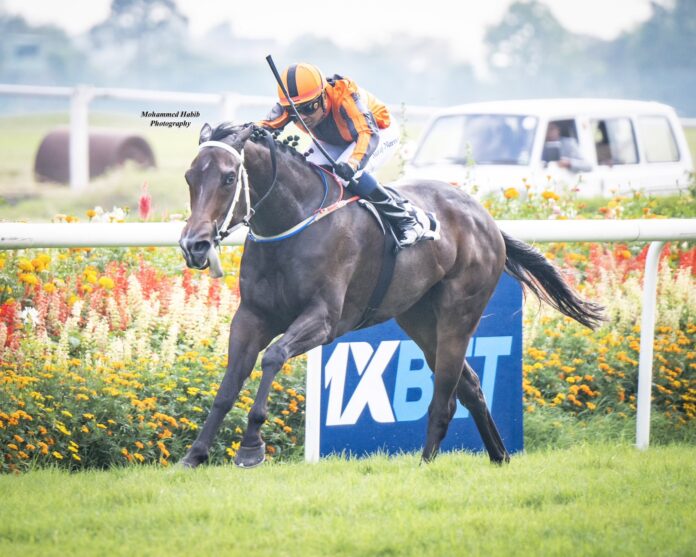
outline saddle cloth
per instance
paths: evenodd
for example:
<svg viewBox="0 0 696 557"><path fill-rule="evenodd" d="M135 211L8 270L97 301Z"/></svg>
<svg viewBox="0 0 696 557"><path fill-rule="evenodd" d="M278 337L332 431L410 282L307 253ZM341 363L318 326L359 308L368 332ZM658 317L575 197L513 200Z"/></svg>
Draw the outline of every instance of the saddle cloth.
<svg viewBox="0 0 696 557"><path fill-rule="evenodd" d="M386 185L386 188L402 203L404 210L414 217L417 223L415 227L418 234L417 243L423 240L436 240L440 239L440 225L439 221L434 213L425 211L419 207L414 205L398 191L392 187ZM397 231L393 229L388 220L382 217L374 206L368 201L364 199L359 199L358 204L369 211L375 217L385 235L388 231L393 237L396 242L398 251L398 235Z"/></svg>

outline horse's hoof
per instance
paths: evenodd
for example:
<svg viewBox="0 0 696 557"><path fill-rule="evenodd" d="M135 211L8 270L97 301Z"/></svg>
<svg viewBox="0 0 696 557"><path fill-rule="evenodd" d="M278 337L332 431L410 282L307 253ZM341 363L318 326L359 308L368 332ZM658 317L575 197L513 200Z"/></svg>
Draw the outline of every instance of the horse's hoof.
<svg viewBox="0 0 696 557"><path fill-rule="evenodd" d="M235 465L241 468L251 468L261 465L265 460L265 443L263 443L259 446L255 447L250 447L240 446L235 457Z"/></svg>
<svg viewBox="0 0 696 557"><path fill-rule="evenodd" d="M195 451L192 449L187 452L187 453L181 460L177 462L176 467L184 469L192 469L196 468L201 464L207 462L208 458L207 452Z"/></svg>

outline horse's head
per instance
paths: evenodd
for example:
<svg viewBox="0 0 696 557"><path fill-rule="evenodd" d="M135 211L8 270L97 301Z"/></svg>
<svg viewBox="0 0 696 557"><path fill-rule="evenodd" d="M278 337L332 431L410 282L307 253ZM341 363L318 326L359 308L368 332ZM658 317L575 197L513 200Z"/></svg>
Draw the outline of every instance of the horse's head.
<svg viewBox="0 0 696 557"><path fill-rule="evenodd" d="M179 242L188 267L198 269L204 269L211 265L211 275L222 276L216 245L219 241L218 235L229 227L242 221L245 215L245 202L241 177L244 171L243 153L244 145L255 129L253 126L220 126L214 130L206 122L201 131L199 141L199 152L184 175L189 187L191 214L182 232Z"/></svg>

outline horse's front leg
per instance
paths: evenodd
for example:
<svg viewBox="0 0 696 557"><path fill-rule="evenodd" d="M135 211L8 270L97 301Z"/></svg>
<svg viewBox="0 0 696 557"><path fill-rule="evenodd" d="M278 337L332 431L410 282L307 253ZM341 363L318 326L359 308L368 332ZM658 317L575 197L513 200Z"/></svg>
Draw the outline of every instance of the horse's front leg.
<svg viewBox="0 0 696 557"><path fill-rule="evenodd" d="M268 415L268 398L272 383L277 373L288 359L304 353L310 349L329 341L333 327L332 316L336 312L331 312L325 304L316 304L299 316L290 326L282 337L267 349L262 360L262 379L255 400L249 413L247 428L236 456L235 462L238 466L247 468L261 464L265 458L265 445L260 434L260 430Z"/></svg>
<svg viewBox="0 0 696 557"><path fill-rule="evenodd" d="M250 374L256 362L259 352L273 339L274 333L264 320L249 308L241 305L236 312L231 324L227 367L224 377L216 395L210 412L196 440L180 463L183 467L192 468L206 461L211 444L224 418L232 407L245 381Z"/></svg>

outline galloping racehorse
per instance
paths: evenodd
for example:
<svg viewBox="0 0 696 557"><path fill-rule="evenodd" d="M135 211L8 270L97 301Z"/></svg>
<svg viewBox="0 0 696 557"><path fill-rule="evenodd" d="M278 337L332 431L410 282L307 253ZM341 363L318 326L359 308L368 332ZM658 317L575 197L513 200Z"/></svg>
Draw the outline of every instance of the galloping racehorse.
<svg viewBox="0 0 696 557"><path fill-rule="evenodd" d="M365 322L363 317L380 272L384 234L372 215L356 203L346 204L325 218L317 219L319 207L341 200L342 188L292 149L278 144L264 131L251 124L240 126L222 124L213 130L207 123L201 131L198 153L185 175L189 186L192 213L179 239L188 267L220 269L215 247L229 229L241 223L250 225L240 269L240 305L231 322L228 365L211 410L197 438L180 464L192 468L207 460L210 444L263 349L262 378L235 463L243 468L263 463L265 447L259 431L267 416L267 402L272 382L285 361L354 329L380 323L393 317L421 348L435 376L433 398L429 407L427 435L422 457L426 463L435 457L456 409L456 397L471 412L491 460L499 464L510 459L485 402L478 377L465 359L466 348L504 269L560 312L593 329L602 319L601 306L581 300L539 251L501 232L492 218L475 199L450 185L435 181L403 181L397 190L419 207L437 214L443 235L439 241L421 242L398 253L392 281L378 310Z"/></svg>

